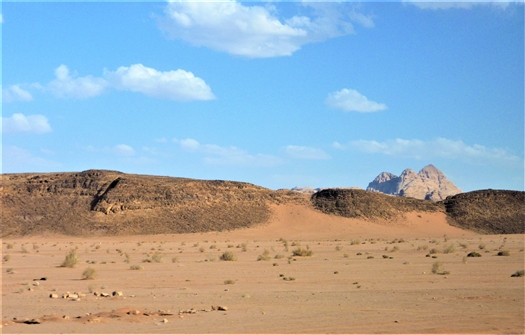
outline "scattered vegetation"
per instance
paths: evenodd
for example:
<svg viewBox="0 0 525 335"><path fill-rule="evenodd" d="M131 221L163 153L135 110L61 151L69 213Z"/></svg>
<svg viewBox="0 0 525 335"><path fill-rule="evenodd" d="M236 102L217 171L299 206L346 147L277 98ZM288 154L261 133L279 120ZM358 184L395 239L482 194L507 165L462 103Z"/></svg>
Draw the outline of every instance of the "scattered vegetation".
<svg viewBox="0 0 525 335"><path fill-rule="evenodd" d="M264 254L259 255L257 259L257 261L269 261L271 258L270 253L266 248L263 253Z"/></svg>
<svg viewBox="0 0 525 335"><path fill-rule="evenodd" d="M510 252L505 250L506 251L499 251L497 254L497 256L510 256Z"/></svg>
<svg viewBox="0 0 525 335"><path fill-rule="evenodd" d="M3 258L4 262L8 262L11 258L12 257L8 254L6 255L4 255Z"/></svg>
<svg viewBox="0 0 525 335"><path fill-rule="evenodd" d="M82 279L85 280L91 280L95 279L96 275L97 274L95 269L91 267L89 267L85 269L82 274Z"/></svg>
<svg viewBox="0 0 525 335"><path fill-rule="evenodd" d="M75 251L77 250L72 250L66 255L65 259L60 266L63 267L73 268L77 265L79 261L79 257L77 252Z"/></svg>
<svg viewBox="0 0 525 335"><path fill-rule="evenodd" d="M308 249L303 249L299 247L299 248L296 249L292 251L294 257L295 256L308 257L313 255L313 251Z"/></svg>
<svg viewBox="0 0 525 335"><path fill-rule="evenodd" d="M521 270L517 271L513 274L512 273L511 277L524 277L525 275L525 270Z"/></svg>
<svg viewBox="0 0 525 335"><path fill-rule="evenodd" d="M144 268L140 265L131 265L130 268L130 270L141 270Z"/></svg>
<svg viewBox="0 0 525 335"><path fill-rule="evenodd" d="M443 270L443 262L434 262L432 266L432 270L431 270L433 274L443 275L447 275L451 273L448 271Z"/></svg>
<svg viewBox="0 0 525 335"><path fill-rule="evenodd" d="M231 285L235 284L236 281L231 279L228 279L224 281L224 284L227 285Z"/></svg>
<svg viewBox="0 0 525 335"><path fill-rule="evenodd" d="M449 245L443 248L443 252L444 254L448 254L452 253L456 251L456 247L453 245Z"/></svg>
<svg viewBox="0 0 525 335"><path fill-rule="evenodd" d="M226 251L220 256L220 260L227 261L236 261L237 259L236 255L232 252L230 251Z"/></svg>

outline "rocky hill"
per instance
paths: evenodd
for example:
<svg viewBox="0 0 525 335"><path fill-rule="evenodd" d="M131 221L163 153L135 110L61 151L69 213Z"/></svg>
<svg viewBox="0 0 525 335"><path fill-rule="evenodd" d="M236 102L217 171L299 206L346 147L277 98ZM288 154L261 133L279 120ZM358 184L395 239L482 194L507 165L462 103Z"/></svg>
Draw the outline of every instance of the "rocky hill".
<svg viewBox="0 0 525 335"><path fill-rule="evenodd" d="M396 220L409 211L432 212L440 211L446 213L450 224L484 233L524 233L525 211L524 192L487 190L459 194L439 202L387 195L358 189L325 189L311 195L287 190L275 191L247 183L228 181L210 181L168 177L127 174L115 171L99 170L90 170L76 173L7 174L0 175L0 185L2 212L2 236L61 234L76 236L154 234L171 234L229 230L250 227L267 222L272 214L271 206L277 204L293 204L316 209L326 214L369 220Z"/></svg>
<svg viewBox="0 0 525 335"><path fill-rule="evenodd" d="M406 169L398 176L388 172L382 172L368 185L367 190L379 192L392 195L436 201L444 200L448 196L457 194L463 192L450 181L449 181L443 173L433 165L427 165L416 174L412 169Z"/></svg>
<svg viewBox="0 0 525 335"><path fill-rule="evenodd" d="M518 191L496 190L480 190L452 196L441 202L445 206L449 224L482 233L499 234L525 234L525 192Z"/></svg>
<svg viewBox="0 0 525 335"><path fill-rule="evenodd" d="M267 221L270 214L269 205L287 202L308 204L308 196L290 191L274 191L247 183L227 181L208 181L178 178L126 174L115 171L89 170L78 173L14 174L4 174L1 181L2 203L2 236L55 233L70 235L98 235L184 233L228 230L256 225Z"/></svg>

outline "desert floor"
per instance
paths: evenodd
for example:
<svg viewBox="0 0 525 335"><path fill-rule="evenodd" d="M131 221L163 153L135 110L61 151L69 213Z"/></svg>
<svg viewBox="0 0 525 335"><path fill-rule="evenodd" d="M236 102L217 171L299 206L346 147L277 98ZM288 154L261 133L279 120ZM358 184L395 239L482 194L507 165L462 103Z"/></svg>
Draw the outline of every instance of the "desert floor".
<svg viewBox="0 0 525 335"><path fill-rule="evenodd" d="M524 277L510 277L516 271L524 269L524 235L481 235L448 226L442 214L410 214L405 221L376 223L328 216L296 206L276 206L272 221L265 226L229 232L196 234L74 238L61 236L35 236L2 240L2 332L7 333L82 333L86 334L105 333L381 333L524 333ZM59 267L71 249L79 254L79 262L75 268ZM89 266L96 270L95 280L82 280L82 274ZM231 251L237 258L236 262L219 260L224 251ZM299 248L313 252L312 256L291 256ZM95 292L110 294L121 290L122 296L96 297ZM61 298L66 292L81 293L79 299ZM438 274L431 272L436 262L441 262ZM478 252L482 257L466 257L472 251ZM496 256L501 251L508 251L509 256ZM227 310L213 310L211 306L220 306Z"/></svg>

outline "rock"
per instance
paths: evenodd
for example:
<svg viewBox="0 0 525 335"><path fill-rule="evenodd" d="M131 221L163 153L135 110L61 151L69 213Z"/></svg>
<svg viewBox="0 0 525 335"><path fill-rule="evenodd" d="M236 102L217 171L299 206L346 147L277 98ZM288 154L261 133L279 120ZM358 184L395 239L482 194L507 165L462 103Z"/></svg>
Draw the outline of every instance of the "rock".
<svg viewBox="0 0 525 335"><path fill-rule="evenodd" d="M72 299L77 299L80 297L76 294L69 294L67 298Z"/></svg>
<svg viewBox="0 0 525 335"><path fill-rule="evenodd" d="M387 194L435 201L439 201L443 200L448 196L454 195L463 192L450 181L449 181L443 173L433 165L427 165L416 174L412 169L405 169L399 177L393 174L387 172L383 172L376 177L367 187L367 191L375 191Z"/></svg>
<svg viewBox="0 0 525 335"><path fill-rule="evenodd" d="M110 297L110 294L102 292L101 294L100 292L100 296L103 297Z"/></svg>
<svg viewBox="0 0 525 335"><path fill-rule="evenodd" d="M211 306L212 310L222 311L226 311L229 309L225 306Z"/></svg>
<svg viewBox="0 0 525 335"><path fill-rule="evenodd" d="M100 292L95 291L95 292L92 293L96 296L100 296Z"/></svg>
<svg viewBox="0 0 525 335"><path fill-rule="evenodd" d="M111 295L116 296L123 296L123 293L120 291L115 291L111 293L113 294Z"/></svg>
<svg viewBox="0 0 525 335"><path fill-rule="evenodd" d="M128 311L127 314L130 315L139 315L140 313L140 311L138 310L130 310L132 311Z"/></svg>
<svg viewBox="0 0 525 335"><path fill-rule="evenodd" d="M38 286L41 284L37 281L32 284L34 286Z"/></svg>
<svg viewBox="0 0 525 335"><path fill-rule="evenodd" d="M53 299L57 299L58 298L58 294L53 293L48 296Z"/></svg>
<svg viewBox="0 0 525 335"><path fill-rule="evenodd" d="M168 321L165 317L162 322L164 323L168 323Z"/></svg>

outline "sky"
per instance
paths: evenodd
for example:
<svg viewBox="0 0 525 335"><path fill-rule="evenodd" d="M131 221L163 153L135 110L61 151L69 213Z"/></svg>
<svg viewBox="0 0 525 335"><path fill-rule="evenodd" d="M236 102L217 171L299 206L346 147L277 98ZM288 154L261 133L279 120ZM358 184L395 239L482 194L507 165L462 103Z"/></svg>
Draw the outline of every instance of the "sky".
<svg viewBox="0 0 525 335"><path fill-rule="evenodd" d="M273 189L296 187L365 187L384 170L398 175L407 167L417 171L432 163L465 192L486 188L524 190L524 4L520 2L277 2L17 2L3 1L0 15L2 71L2 173L83 171L90 169L105 169L131 173L202 179L243 181Z"/></svg>

